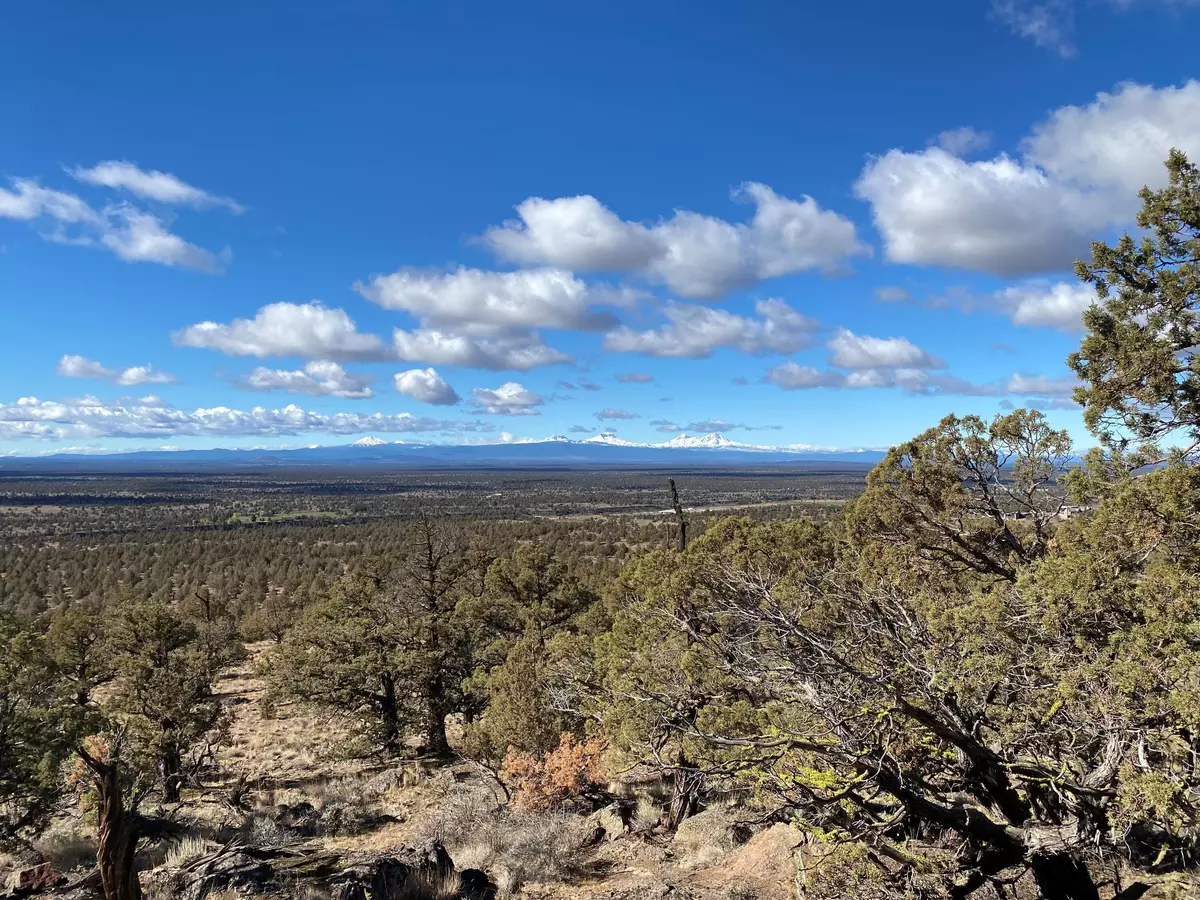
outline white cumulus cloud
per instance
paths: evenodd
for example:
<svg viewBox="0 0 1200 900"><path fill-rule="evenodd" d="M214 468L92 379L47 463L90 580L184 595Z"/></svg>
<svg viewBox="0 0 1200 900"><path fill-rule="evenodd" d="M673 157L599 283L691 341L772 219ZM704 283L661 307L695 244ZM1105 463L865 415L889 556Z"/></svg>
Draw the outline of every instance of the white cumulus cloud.
<svg viewBox="0 0 1200 900"><path fill-rule="evenodd" d="M1056 179L1079 184L1111 187L1129 216L1141 206L1136 194L1143 185L1161 186L1167 181L1163 163L1172 148L1182 149L1195 159L1200 155L1200 81L1192 80L1182 85L1159 88L1135 83L1123 83L1113 92L1099 92L1092 103L1081 106L1069 105L1056 110L1022 143L1026 157Z"/></svg>
<svg viewBox="0 0 1200 900"><path fill-rule="evenodd" d="M156 369L151 365L134 366L123 369L112 369L97 362L78 355L64 355L55 368L59 376L107 381L120 386L137 386L147 384L164 384L173 383L177 380L174 376Z"/></svg>
<svg viewBox="0 0 1200 900"><path fill-rule="evenodd" d="M114 383L120 386L138 386L148 384L167 384L177 382L176 378L171 374L157 370L152 366L147 365L143 366L135 366L124 369L117 373Z"/></svg>
<svg viewBox="0 0 1200 900"><path fill-rule="evenodd" d="M78 355L65 355L60 359L56 370L58 374L65 377L107 380L113 378L114 372L100 363Z"/></svg>
<svg viewBox="0 0 1200 900"><path fill-rule="evenodd" d="M157 217L128 205L123 204L107 208L106 213L108 223L98 238L99 243L121 259L130 262L152 262L165 265L186 267L217 273L222 267L220 260L212 253L187 241L166 229L162 221Z"/></svg>
<svg viewBox="0 0 1200 900"><path fill-rule="evenodd" d="M640 414L617 408L604 408L594 414L594 417L601 421L616 420L632 420L641 418Z"/></svg>
<svg viewBox="0 0 1200 900"><path fill-rule="evenodd" d="M845 373L798 364L793 361L787 361L768 370L765 380L789 391L827 387L845 387Z"/></svg>
<svg viewBox="0 0 1200 900"><path fill-rule="evenodd" d="M738 223L679 209L670 218L649 225L623 220L590 195L552 199L530 198L517 206L518 218L488 230L482 238L501 258L523 265L548 265L576 271L633 274L664 285L683 296L695 299L715 299L760 280L808 270L833 272L843 268L849 258L871 252L859 239L849 218L821 208L811 196L798 201L781 196L762 183L746 183L733 192L735 198L753 203L756 209L750 223Z"/></svg>
<svg viewBox="0 0 1200 900"><path fill-rule="evenodd" d="M829 362L838 367L855 370L878 369L920 369L941 368L945 365L938 359L903 337L882 338L859 335L840 327L827 344L832 353Z"/></svg>
<svg viewBox="0 0 1200 900"><path fill-rule="evenodd" d="M520 415L540 415L539 407L545 404L545 399L517 382L508 382L495 389L477 388L473 390L473 404L478 411L486 414L515 416Z"/></svg>
<svg viewBox="0 0 1200 900"><path fill-rule="evenodd" d="M996 309L1008 315L1016 325L1049 327L1069 333L1080 333L1084 331L1081 316L1097 299L1094 289L1089 285L1078 283L1050 283L1034 281L1013 285L995 292L991 297Z"/></svg>
<svg viewBox="0 0 1200 900"><path fill-rule="evenodd" d="M212 349L230 356L293 356L312 359L349 360L381 360L390 355L380 337L359 332L353 319L342 309L326 307L316 301L306 304L279 302L262 307L253 319L236 319L228 324L206 321L189 326L173 334L173 341L179 346Z"/></svg>
<svg viewBox="0 0 1200 900"><path fill-rule="evenodd" d="M59 243L107 249L124 261L187 267L209 272L221 272L223 258L186 240L170 231L162 219L125 203L111 204L98 211L75 195L42 187L33 179L14 179L12 190L0 188L0 217L32 222L49 222L51 227L41 233L45 239Z"/></svg>
<svg viewBox="0 0 1200 900"><path fill-rule="evenodd" d="M369 376L349 373L339 364L330 360L316 360L308 363L300 370L285 370L257 367L245 378L244 385L248 389L260 391L282 390L289 393L316 396L331 396L349 399L367 399L373 396Z"/></svg>
<svg viewBox="0 0 1200 900"><path fill-rule="evenodd" d="M842 371L803 366L790 361L768 370L765 380L789 391L819 388L851 389L884 388L898 388L908 393L924 395L943 395L992 396L1002 392L999 386L992 384L976 384L952 375L915 368L883 368Z"/></svg>
<svg viewBox="0 0 1200 900"><path fill-rule="evenodd" d="M354 286L365 298L387 309L406 312L418 320L418 328L394 330L393 340L397 358L408 361L496 370L526 371L534 367L570 362L572 357L548 346L536 329L601 330L617 324L614 314L596 309L597 304L627 305L631 295L616 289L591 287L568 271L552 268L505 272L463 268L447 273L405 269Z"/></svg>
<svg viewBox="0 0 1200 900"><path fill-rule="evenodd" d="M29 221L45 216L63 223L101 225L103 217L76 195L42 187L33 179L21 178L12 180L13 190L0 188L0 216L12 219Z"/></svg>
<svg viewBox="0 0 1200 900"><path fill-rule="evenodd" d="M572 362L570 356L546 345L535 331L522 331L485 338L467 336L437 329L420 328L410 331L395 329L393 335L395 357L404 361L429 363L437 365L451 365L500 371L510 370L525 371L535 367Z"/></svg>
<svg viewBox="0 0 1200 900"><path fill-rule="evenodd" d="M457 393L433 367L422 369L413 369L395 374L394 379L395 388L398 393L411 397L421 402L437 405L457 405L461 399Z"/></svg>
<svg viewBox="0 0 1200 900"><path fill-rule="evenodd" d="M790 353L807 346L819 323L793 309L781 300L772 298L756 302L757 318L744 317L722 309L682 303L668 303L663 311L668 323L658 328L639 331L624 325L608 333L603 341L605 349L615 352L636 352L658 357L699 359L709 357L717 348L728 347L747 354Z"/></svg>
<svg viewBox="0 0 1200 900"><path fill-rule="evenodd" d="M549 268L504 272L461 268L447 274L404 269L354 286L363 296L387 309L409 312L420 320L423 326L462 329L474 336L492 335L517 329L541 327L580 330L601 330L613 326L615 319L611 314L598 312L590 308L596 297L584 282L566 270Z"/></svg>
<svg viewBox="0 0 1200 900"><path fill-rule="evenodd" d="M1009 277L1067 269L1108 226L1131 225L1140 202L1135 192L1143 185L1159 187L1166 182L1165 158L1173 146L1200 157L1200 81L1190 81L1181 86L1160 88L1127 83L1083 106L1066 106L1054 111L1021 143L1021 158L1001 154L990 160L967 162L937 146L916 153L894 149L870 162L855 185L856 194L871 204L874 220L883 237L887 257L895 262L958 267Z"/></svg>
<svg viewBox="0 0 1200 900"><path fill-rule="evenodd" d="M50 439L119 437L127 438L190 436L272 436L314 433L345 435L368 433L416 433L439 432L450 434L495 431L492 425L480 422L440 420L408 414L354 413L320 414L292 405L273 410L258 406L244 411L222 406L189 410L173 408L154 397L107 402L94 397L55 401L26 397L11 403L0 403L0 438L32 437Z"/></svg>
<svg viewBox="0 0 1200 900"><path fill-rule="evenodd" d="M892 262L948 266L1011 276L1063 269L1086 250L1098 230L1114 220L1112 198L1053 179L1044 172L1003 154L991 160L967 162L936 146L916 153L893 150L870 163L856 184L856 194L871 204L874 220L883 237L886 254Z"/></svg>
<svg viewBox="0 0 1200 900"><path fill-rule="evenodd" d="M1078 383L1073 377L1053 377L1040 374L1014 373L1010 378L994 382L976 383L945 373L919 368L880 368L845 371L831 368L821 369L788 361L768 370L763 380L788 391L807 390L821 388L843 389L892 388L919 395L993 396L1018 395L1036 399L1043 404L1069 397ZM1061 403L1053 408L1077 408L1073 404Z"/></svg>
<svg viewBox="0 0 1200 900"><path fill-rule="evenodd" d="M1073 376L1063 377L1052 377L1040 374L1032 374L1014 373L1005 386L1008 393L1046 398L1057 397L1071 397L1075 389L1080 386L1080 382Z"/></svg>

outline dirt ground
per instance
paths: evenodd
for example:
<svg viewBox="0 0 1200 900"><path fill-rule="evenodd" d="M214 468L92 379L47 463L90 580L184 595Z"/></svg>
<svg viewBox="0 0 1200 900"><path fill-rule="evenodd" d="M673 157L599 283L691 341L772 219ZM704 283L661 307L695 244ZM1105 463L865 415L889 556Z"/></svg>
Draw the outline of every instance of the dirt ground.
<svg viewBox="0 0 1200 900"><path fill-rule="evenodd" d="M247 660L218 681L218 693L230 716L228 740L217 752L216 765L200 786L188 789L178 809L146 811L176 821L176 834L141 853L146 874L182 864L235 839L254 844L302 845L306 850L384 853L434 837L444 843L458 868L481 868L498 887L498 896L572 900L631 900L669 896L713 900L782 900L794 894L800 832L782 825L754 833L735 826L736 810L713 808L702 812L671 838L654 829L662 808L653 796L639 796L625 788L625 821L609 810L586 814L527 812L504 806L502 791L483 769L467 761L437 767L416 760L386 767L338 754L339 724L290 704L267 702L265 684L255 671L270 644L253 645ZM92 829L85 810L66 809L36 848L58 871L81 873L93 864ZM29 859L0 858L0 882Z"/></svg>

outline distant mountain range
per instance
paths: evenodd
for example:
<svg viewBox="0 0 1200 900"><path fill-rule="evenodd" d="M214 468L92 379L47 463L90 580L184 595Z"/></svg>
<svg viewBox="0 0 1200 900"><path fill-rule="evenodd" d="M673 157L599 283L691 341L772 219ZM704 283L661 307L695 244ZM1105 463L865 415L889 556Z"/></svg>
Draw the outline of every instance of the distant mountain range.
<svg viewBox="0 0 1200 900"><path fill-rule="evenodd" d="M377 466L404 468L673 466L678 465L748 465L826 462L872 464L883 457L878 450L840 450L811 447L769 447L736 442L719 433L699 435L680 434L663 443L636 443L625 440L610 431L578 441L559 435L540 440L528 439L501 443L457 445L387 441L375 436L364 437L348 445L279 449L154 450L95 454L64 453L40 457L0 457L0 470L62 466L98 469L158 464L249 467L329 465Z"/></svg>
<svg viewBox="0 0 1200 900"><path fill-rule="evenodd" d="M524 439L505 443L509 445L527 446L537 444L582 445L601 445L617 447L672 450L679 449L735 450L749 452L802 452L793 448L766 447L736 442L717 432L694 436L682 433L663 443L638 443L625 440L617 436L615 432L605 432L579 441L574 441L560 434L544 439ZM351 443L350 447L371 448L400 445L410 447L430 447L443 445L414 444L403 441L389 442L374 436L367 436ZM804 448L810 452L816 448Z"/></svg>

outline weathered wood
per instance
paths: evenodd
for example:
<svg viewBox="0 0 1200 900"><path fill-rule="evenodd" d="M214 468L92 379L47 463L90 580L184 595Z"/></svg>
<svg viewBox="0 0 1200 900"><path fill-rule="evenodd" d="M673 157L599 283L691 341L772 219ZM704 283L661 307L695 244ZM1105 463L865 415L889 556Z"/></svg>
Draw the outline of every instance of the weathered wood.
<svg viewBox="0 0 1200 900"><path fill-rule="evenodd" d="M685 519L675 480L672 478L669 479L669 486L672 502L678 525L678 548L681 552L685 550L687 545L687 539L688 523Z"/></svg>
<svg viewBox="0 0 1200 900"><path fill-rule="evenodd" d="M312 885L326 891L336 900L366 900L373 898L404 896L402 889L418 884L438 887L439 896L457 896L444 893L444 889L458 883L459 896L482 900L494 897L494 888L480 872L456 872L452 859L439 841L428 841L420 845L385 854L363 854L348 856L304 847L254 847L235 842L190 861L168 876L167 891L181 900L204 900L215 892L233 890L244 896L275 894L299 883Z"/></svg>

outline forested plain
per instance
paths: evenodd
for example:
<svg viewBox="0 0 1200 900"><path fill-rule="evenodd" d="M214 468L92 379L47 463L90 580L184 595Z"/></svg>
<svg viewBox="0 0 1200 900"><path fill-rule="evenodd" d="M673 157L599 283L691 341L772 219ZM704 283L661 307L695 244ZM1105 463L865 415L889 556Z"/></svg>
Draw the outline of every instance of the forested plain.
<svg viewBox="0 0 1200 900"><path fill-rule="evenodd" d="M1077 447L1039 412L1018 409L990 420L952 415L889 452L870 472L745 472L297 474L62 476L5 479L0 614L0 838L12 852L20 889L129 900L144 896L448 897L467 896L950 898L1044 897L1053 900L1197 896L1200 813L1200 369L1200 171L1175 152L1166 189L1143 192L1138 236L1095 245L1077 274L1098 291L1079 350L1068 359L1095 448ZM295 716L320 748L289 771L361 763L364 787L352 804L278 803L278 773L234 764L271 748L246 741L247 695L229 687L254 681L257 728ZM48 861L44 835L67 819L87 844L70 879ZM712 856L681 861L702 823L721 821ZM204 820L217 794L222 813Z"/></svg>

